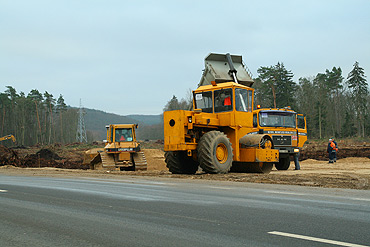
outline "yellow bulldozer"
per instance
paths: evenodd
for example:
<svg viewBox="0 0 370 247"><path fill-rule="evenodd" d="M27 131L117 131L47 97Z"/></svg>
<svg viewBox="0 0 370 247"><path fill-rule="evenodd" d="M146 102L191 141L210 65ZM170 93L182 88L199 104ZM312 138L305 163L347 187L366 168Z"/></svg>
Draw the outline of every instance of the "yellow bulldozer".
<svg viewBox="0 0 370 247"><path fill-rule="evenodd" d="M106 126L107 132L107 138L105 147L92 149L85 152L83 164L89 164L92 170L125 170L130 171L147 170L147 164L145 156L141 150L140 143L137 142L136 137L136 133L135 131L138 126L137 124L111 124Z"/></svg>
<svg viewBox="0 0 370 247"><path fill-rule="evenodd" d="M205 59L205 68L198 89L193 91L193 111L178 110L164 112L164 139L165 161L170 172L182 174L194 174L201 167L204 172L211 173L226 173L230 171L241 172L247 172L270 173L274 163L279 163L279 150L275 149L273 140L270 135L259 133L258 127L253 125L254 94L253 81L244 64L241 56L226 54L217 54L211 53Z"/></svg>

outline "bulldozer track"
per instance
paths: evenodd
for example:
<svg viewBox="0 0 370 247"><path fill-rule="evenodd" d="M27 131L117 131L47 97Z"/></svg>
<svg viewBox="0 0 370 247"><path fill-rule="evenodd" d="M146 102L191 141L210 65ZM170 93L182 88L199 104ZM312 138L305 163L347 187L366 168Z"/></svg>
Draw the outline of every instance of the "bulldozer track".
<svg viewBox="0 0 370 247"><path fill-rule="evenodd" d="M100 154L102 162L103 167L115 167L115 161L113 155L110 155L104 152L101 152Z"/></svg>
<svg viewBox="0 0 370 247"><path fill-rule="evenodd" d="M141 151L141 152L134 153L133 156L134 161L135 165L135 171L140 170L147 170L147 161L144 152Z"/></svg>

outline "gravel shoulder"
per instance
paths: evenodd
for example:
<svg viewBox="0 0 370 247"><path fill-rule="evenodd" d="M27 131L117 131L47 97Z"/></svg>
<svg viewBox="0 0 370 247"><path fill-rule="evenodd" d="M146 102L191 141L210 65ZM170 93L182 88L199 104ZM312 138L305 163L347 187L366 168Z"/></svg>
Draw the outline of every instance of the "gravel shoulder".
<svg viewBox="0 0 370 247"><path fill-rule="evenodd" d="M163 151L159 150L152 149L144 151L147 156L148 164L148 171L142 171L133 172L123 171L103 171L76 169L66 169L49 167L35 168L21 168L8 165L0 166L0 174L19 176L40 176L63 177L91 177L109 179L114 179L126 177L147 177L176 178L188 180L190 182L195 179L211 180L216 181L226 181L260 183L310 186L315 187L340 188L370 190L370 159L365 157L354 158L354 157L339 159L335 164L330 164L326 161L320 161L311 159L305 160L300 162L301 170L295 171L293 161L289 170L283 171L278 171L274 168L270 174L233 173L225 174L206 174L198 171L195 175L173 175L166 169L163 156Z"/></svg>

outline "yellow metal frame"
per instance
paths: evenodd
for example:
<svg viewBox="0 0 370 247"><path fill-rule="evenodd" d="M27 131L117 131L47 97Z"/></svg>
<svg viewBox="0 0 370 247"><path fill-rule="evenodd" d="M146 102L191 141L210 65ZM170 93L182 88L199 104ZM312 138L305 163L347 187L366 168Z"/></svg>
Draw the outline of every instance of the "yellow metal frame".
<svg viewBox="0 0 370 247"><path fill-rule="evenodd" d="M249 162L278 162L279 158L279 150L268 148L263 149L258 147L252 148L241 148L239 142L242 137L248 134L258 133L261 128L258 124L255 128L253 125L253 114L265 109L254 110L246 112L235 110L235 89L238 88L250 90L252 93L251 109L253 109L254 97L254 89L243 85L232 82L201 86L196 90L193 91L194 95L197 93L212 91L212 113L201 112L201 109L196 109L195 101L193 101L193 107L194 111L177 110L173 111L168 111L164 113L164 151L187 151L188 155L195 155L199 139L196 133L200 135L208 131L215 130L219 130L225 133L232 144L234 161ZM231 88L233 93L232 102L232 111L220 112L216 113L214 110L214 91ZM283 131L294 132L296 137L292 133L292 146L301 148L307 140L307 129L289 128L283 128ZM277 128L269 127L263 127L264 131L273 130L277 130ZM286 111L295 112L291 110L283 109ZM281 109L271 109L274 110L283 110Z"/></svg>
<svg viewBox="0 0 370 247"><path fill-rule="evenodd" d="M195 154L192 151L196 150L198 145L197 140L189 133L195 128L207 131L214 129L220 130L226 134L232 144L234 161L246 161L245 157L241 155L240 150L239 139L251 132L257 132L258 128L253 127L253 111L245 112L235 110L235 97L232 98L232 111L215 113L213 108L213 113L207 113L203 112L199 109L195 109L195 102L193 102L193 107L194 111L177 110L164 112L164 151L187 151L191 154ZM202 86L192 92L195 93L193 94L208 91L213 91L231 88L233 91L233 95L235 96L235 88L240 88L252 91L253 96L254 89L243 85L232 82L227 82L225 83ZM274 150L270 152L274 157L278 151ZM253 110L253 99L252 97L251 108ZM269 158L265 158L264 160L269 160Z"/></svg>

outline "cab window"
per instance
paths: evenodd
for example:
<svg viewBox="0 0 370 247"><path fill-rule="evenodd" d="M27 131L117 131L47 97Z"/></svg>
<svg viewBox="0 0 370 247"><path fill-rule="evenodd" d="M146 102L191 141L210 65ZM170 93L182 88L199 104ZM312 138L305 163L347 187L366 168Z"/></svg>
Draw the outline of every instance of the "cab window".
<svg viewBox="0 0 370 247"><path fill-rule="evenodd" d="M132 129L130 128L123 128L121 129L115 129L115 142L126 142L131 141L133 140L132 135Z"/></svg>
<svg viewBox="0 0 370 247"><path fill-rule="evenodd" d="M202 109L202 112L211 113L213 112L213 108L212 110L213 105L212 96L212 92L210 91L206 92L197 93L194 95L195 99L195 109Z"/></svg>
<svg viewBox="0 0 370 247"><path fill-rule="evenodd" d="M301 129L305 129L305 121L304 116L300 115L298 115L297 118L297 127Z"/></svg>
<svg viewBox="0 0 370 247"><path fill-rule="evenodd" d="M253 127L257 127L257 114L253 114Z"/></svg>
<svg viewBox="0 0 370 247"><path fill-rule="evenodd" d="M113 142L114 130L113 126L110 130L110 134L109 139L110 142Z"/></svg>
<svg viewBox="0 0 370 247"><path fill-rule="evenodd" d="M253 103L252 99L253 95L253 91L252 90L248 90L248 92L249 98L248 96L249 102L249 110L251 113L252 109L252 101Z"/></svg>
<svg viewBox="0 0 370 247"><path fill-rule="evenodd" d="M220 90L215 90L214 93L214 110L217 114L217 112L222 112L231 111L233 108L232 104L233 100L232 95L232 89L222 89Z"/></svg>
<svg viewBox="0 0 370 247"><path fill-rule="evenodd" d="M236 88L235 91L235 107L237 111L241 111L248 112L252 111L252 90L243 89L239 88Z"/></svg>

